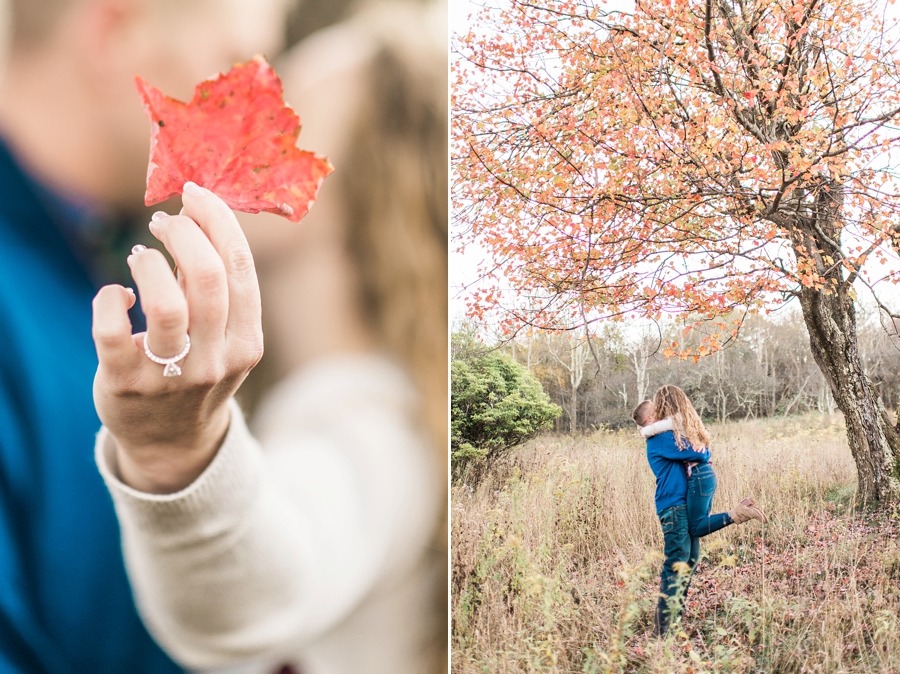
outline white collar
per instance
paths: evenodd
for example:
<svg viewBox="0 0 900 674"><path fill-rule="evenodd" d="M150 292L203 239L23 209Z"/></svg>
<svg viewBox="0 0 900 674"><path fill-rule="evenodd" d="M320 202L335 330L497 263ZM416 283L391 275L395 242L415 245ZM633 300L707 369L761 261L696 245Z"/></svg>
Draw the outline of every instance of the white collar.
<svg viewBox="0 0 900 674"><path fill-rule="evenodd" d="M674 426L672 418L667 418L642 427L640 430L641 434L644 438L648 438L664 432L674 430Z"/></svg>

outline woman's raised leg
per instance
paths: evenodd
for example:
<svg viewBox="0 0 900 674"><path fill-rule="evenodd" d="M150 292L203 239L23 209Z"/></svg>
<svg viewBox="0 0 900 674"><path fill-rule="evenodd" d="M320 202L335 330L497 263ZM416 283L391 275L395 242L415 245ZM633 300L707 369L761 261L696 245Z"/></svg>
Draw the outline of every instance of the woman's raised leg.
<svg viewBox="0 0 900 674"><path fill-rule="evenodd" d="M687 505L688 523L690 536L697 538L704 537L735 522L729 513L722 513L710 514L712 501L717 485L715 474L710 464L705 463L695 466L692 470L692 474L688 481Z"/></svg>

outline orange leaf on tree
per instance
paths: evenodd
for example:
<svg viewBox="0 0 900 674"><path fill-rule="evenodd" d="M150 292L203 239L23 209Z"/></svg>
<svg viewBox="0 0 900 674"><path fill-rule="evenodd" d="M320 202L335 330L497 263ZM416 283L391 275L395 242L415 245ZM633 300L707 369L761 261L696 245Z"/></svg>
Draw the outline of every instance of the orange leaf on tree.
<svg viewBox="0 0 900 674"><path fill-rule="evenodd" d="M167 96L137 76L136 82L144 107L151 121L151 140L145 204L149 206L181 193L185 182L192 181L214 192L232 209L253 213L264 211L280 214L295 222L305 215L313 203L322 180L333 170L326 158L296 148L301 119L283 102L281 81L266 60L259 56L235 67L227 73L202 82L196 88L193 100L187 104Z"/></svg>

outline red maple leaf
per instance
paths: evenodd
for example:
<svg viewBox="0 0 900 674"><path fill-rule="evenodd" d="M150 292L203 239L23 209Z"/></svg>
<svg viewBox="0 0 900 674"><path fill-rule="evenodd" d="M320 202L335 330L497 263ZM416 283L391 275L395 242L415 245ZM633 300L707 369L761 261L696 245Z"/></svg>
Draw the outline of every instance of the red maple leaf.
<svg viewBox="0 0 900 674"><path fill-rule="evenodd" d="M135 80L145 109L151 121L151 140L145 204L149 206L181 193L185 182L192 181L214 192L233 209L253 213L264 211L280 214L296 222L308 212L324 177L333 170L327 159L296 148L301 119L283 101L281 80L264 58L257 56L253 60L235 66L226 74L204 81L197 86L193 100L187 104L166 96L138 76Z"/></svg>

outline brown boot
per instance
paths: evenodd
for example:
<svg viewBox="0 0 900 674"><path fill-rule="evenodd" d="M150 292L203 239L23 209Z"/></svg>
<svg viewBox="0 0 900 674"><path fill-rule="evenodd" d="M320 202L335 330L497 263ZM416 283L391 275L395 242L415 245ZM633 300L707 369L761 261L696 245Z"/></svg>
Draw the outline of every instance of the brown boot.
<svg viewBox="0 0 900 674"><path fill-rule="evenodd" d="M740 501L742 504L748 506L752 509L756 511L756 513L753 517L753 519L758 519L762 523L768 523L768 518L761 509L756 505L754 500L750 497L746 497Z"/></svg>
<svg viewBox="0 0 900 674"><path fill-rule="evenodd" d="M741 524L752 519L756 519L763 523L768 522L768 519L761 509L756 506L752 498L747 497L740 502L733 510L728 513L730 517L735 524Z"/></svg>
<svg viewBox="0 0 900 674"><path fill-rule="evenodd" d="M768 518L762 510L757 506L749 506L750 510L754 512L753 518L758 520L764 524L768 522Z"/></svg>
<svg viewBox="0 0 900 674"><path fill-rule="evenodd" d="M728 511L728 515L734 524L742 524L755 517L755 513L753 509L741 502L730 511Z"/></svg>

